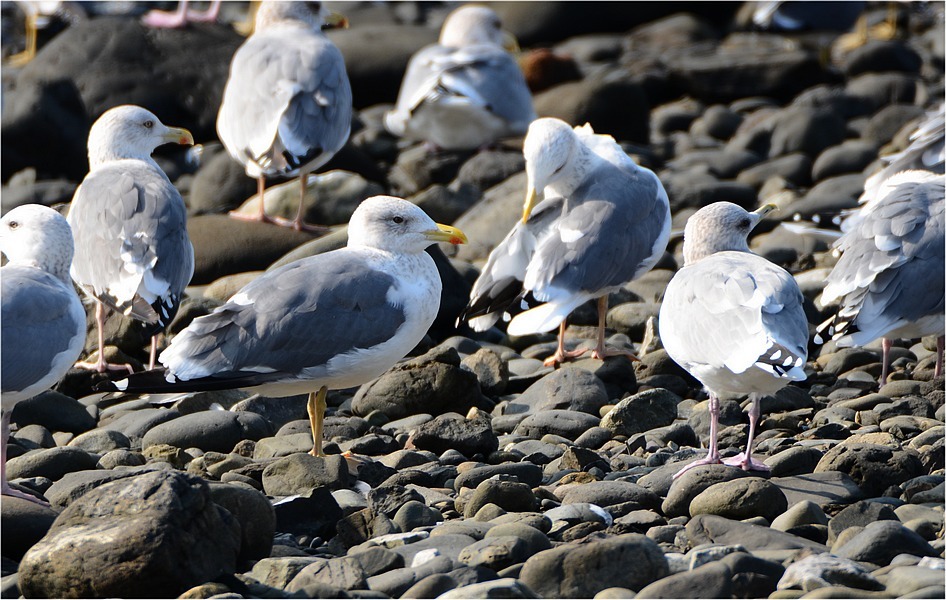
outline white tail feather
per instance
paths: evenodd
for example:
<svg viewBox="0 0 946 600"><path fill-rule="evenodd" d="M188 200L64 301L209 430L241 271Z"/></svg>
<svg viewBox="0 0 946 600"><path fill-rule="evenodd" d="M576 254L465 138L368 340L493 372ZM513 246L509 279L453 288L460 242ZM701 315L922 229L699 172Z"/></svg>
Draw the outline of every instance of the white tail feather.
<svg viewBox="0 0 946 600"><path fill-rule="evenodd" d="M507 328L507 334L518 336L547 332L557 328L575 307L571 305L561 305L550 303L546 303L519 314L512 319Z"/></svg>

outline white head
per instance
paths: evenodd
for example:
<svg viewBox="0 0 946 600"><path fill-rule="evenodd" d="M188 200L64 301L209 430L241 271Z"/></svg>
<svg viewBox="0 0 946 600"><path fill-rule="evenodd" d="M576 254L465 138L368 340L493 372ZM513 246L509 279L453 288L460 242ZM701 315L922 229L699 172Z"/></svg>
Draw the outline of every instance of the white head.
<svg viewBox="0 0 946 600"><path fill-rule="evenodd" d="M508 35L502 29L501 20L493 10L485 6L475 5L466 5L458 8L449 14L442 27L439 42L443 46L453 48L483 44L499 46L503 46L507 43Z"/></svg>
<svg viewBox="0 0 946 600"><path fill-rule="evenodd" d="M0 250L8 259L10 265L33 266L47 271L65 282L70 282L69 270L74 254L74 243L71 229L66 219L56 211L43 205L29 204L12 209L0 221Z"/></svg>
<svg viewBox="0 0 946 600"><path fill-rule="evenodd" d="M150 156L154 149L166 143L193 144L194 140L190 132L185 129L168 127L161 123L155 115L146 109L133 105L122 105L108 110L93 124L89 134L88 147L90 168L93 169L109 161L124 159L150 160Z"/></svg>
<svg viewBox="0 0 946 600"><path fill-rule="evenodd" d="M689 265L717 252L730 251L749 252L747 236L765 216L777 208L774 204L767 204L752 212L747 211L738 205L728 202L716 202L700 209L688 219L684 232L684 264Z"/></svg>
<svg viewBox="0 0 946 600"><path fill-rule="evenodd" d="M349 238L348 246L364 246L396 253L419 253L435 242L448 242L453 244L466 243L466 237L459 229L435 223L422 209L405 200L389 196L374 196L363 201L354 212L349 222L348 234Z"/></svg>
<svg viewBox="0 0 946 600"><path fill-rule="evenodd" d="M537 201L538 194L550 186L558 194L567 197L580 183L588 167L590 152L577 136L574 129L564 121L554 118L539 118L530 124L524 142L523 150L527 179L527 194L522 222L526 222L531 211Z"/></svg>
<svg viewBox="0 0 946 600"><path fill-rule="evenodd" d="M254 31L262 31L276 24L294 23L303 25L314 31L320 32L324 26L347 26L347 22L339 15L328 10L322 2L316 1L298 1L264 0L259 5L255 18Z"/></svg>

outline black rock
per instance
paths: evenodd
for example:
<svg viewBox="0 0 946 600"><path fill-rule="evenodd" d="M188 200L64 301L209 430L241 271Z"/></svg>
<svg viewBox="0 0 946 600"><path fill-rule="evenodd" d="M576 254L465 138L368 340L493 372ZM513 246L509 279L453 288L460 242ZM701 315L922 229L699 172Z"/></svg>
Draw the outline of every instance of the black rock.
<svg viewBox="0 0 946 600"><path fill-rule="evenodd" d="M922 60L915 50L903 41L899 40L870 40L866 43L854 49L844 57L842 68L847 76L851 77L868 72L882 72L893 71L909 73L919 73L922 64Z"/></svg>
<svg viewBox="0 0 946 600"><path fill-rule="evenodd" d="M85 405L70 397L55 391L50 390L41 393L34 397L19 402L14 406L11 420L21 427L32 424L39 424L51 431L65 431L78 434L89 430L95 427L96 421Z"/></svg>
<svg viewBox="0 0 946 600"><path fill-rule="evenodd" d="M205 451L230 452L240 440L258 440L272 434L271 426L265 419L253 413L218 410L210 410L182 416L156 426L148 431L142 439L142 448L160 444L165 444L181 448L197 447Z"/></svg>
<svg viewBox="0 0 946 600"><path fill-rule="evenodd" d="M429 450L438 455L450 449L455 449L465 456L470 457L478 454L487 455L498 448L498 439L492 429L488 415L479 411L475 418L467 418L455 413L448 413L440 415L418 427L411 438L413 446L422 450Z"/></svg>
<svg viewBox="0 0 946 600"><path fill-rule="evenodd" d="M211 482L210 487L211 497L214 503L230 512L240 525L241 533L240 553L237 560L244 561L258 560L270 556L272 549L276 523L275 511L269 500L260 492L240 486Z"/></svg>
<svg viewBox="0 0 946 600"><path fill-rule="evenodd" d="M336 526L342 518L342 510L332 495L329 487L322 485L289 500L276 503L273 507L276 521L275 527L276 531L299 535L322 536L328 537L334 534L336 530Z"/></svg>
<svg viewBox="0 0 946 600"><path fill-rule="evenodd" d="M922 466L917 456L909 451L892 449L886 446L866 443L844 443L831 448L818 463L815 472L838 471L850 476L867 496L880 496L890 485L895 485L922 474Z"/></svg>
<svg viewBox="0 0 946 600"><path fill-rule="evenodd" d="M52 509L21 498L10 496L5 496L0 507L0 525L4 531L3 556L16 561L21 560L25 552L42 538L47 533L57 516L57 512Z"/></svg>

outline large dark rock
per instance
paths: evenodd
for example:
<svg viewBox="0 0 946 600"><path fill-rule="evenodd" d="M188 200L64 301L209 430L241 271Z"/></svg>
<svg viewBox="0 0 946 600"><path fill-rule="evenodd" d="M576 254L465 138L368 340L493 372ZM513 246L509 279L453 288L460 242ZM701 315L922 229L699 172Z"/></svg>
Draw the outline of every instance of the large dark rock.
<svg viewBox="0 0 946 600"><path fill-rule="evenodd" d="M88 116L92 121L108 109L121 104L138 104L152 111L165 123L189 128L198 142L216 138L215 123L232 54L243 40L231 27L220 25L168 29L148 28L135 18L117 17L102 17L76 24L55 38L18 74L17 86L60 79L74 82L80 92Z"/></svg>
<svg viewBox="0 0 946 600"><path fill-rule="evenodd" d="M644 144L649 143L649 117L650 107L645 93L641 85L619 74L589 77L581 81L566 83L550 89L536 96L533 103L539 117L556 117L574 126L590 123L596 133L612 135L617 141L629 141Z"/></svg>
<svg viewBox="0 0 946 600"><path fill-rule="evenodd" d="M791 534L766 527L732 520L716 515L701 514L692 518L686 525L686 533L692 546L702 544L741 545L750 551L761 550L784 550L809 549L817 553L828 552L824 545Z"/></svg>
<svg viewBox="0 0 946 600"><path fill-rule="evenodd" d="M648 585L639 592L639 598L729 598L733 596L732 572L729 567L717 561L684 572L671 575Z"/></svg>
<svg viewBox="0 0 946 600"><path fill-rule="evenodd" d="M682 400L676 394L661 388L653 388L623 399L609 412L601 419L601 426L610 430L616 435L628 436L671 424L677 416L677 404Z"/></svg>
<svg viewBox="0 0 946 600"><path fill-rule="evenodd" d="M656 542L638 534L627 534L605 540L576 545L572 544L565 545L538 553L527 560L521 569L520 580L541 597L548 598L591 598L600 591L612 587L622 587L636 590L667 575L669 571L666 559Z"/></svg>
<svg viewBox="0 0 946 600"><path fill-rule="evenodd" d="M64 431L78 434L89 430L95 427L96 421L85 405L66 395L50 390L42 393L32 398L18 402L13 408L12 421L21 427L32 424L39 424L51 431Z"/></svg>
<svg viewBox="0 0 946 600"><path fill-rule="evenodd" d="M397 365L377 379L362 386L356 394L352 402L352 412L359 416L364 416L378 409L391 419L398 419L406 416L425 413L437 415L449 412L465 412L478 403L482 397L476 375L461 368L459 355L454 348L437 347L422 356Z"/></svg>
<svg viewBox="0 0 946 600"><path fill-rule="evenodd" d="M441 415L419 426L411 438L414 447L423 450L429 450L439 455L452 448L468 457L480 454L485 456L498 449L498 438L492 430L488 415L479 412L474 418L467 418L455 413L448 413Z"/></svg>
<svg viewBox="0 0 946 600"><path fill-rule="evenodd" d="M31 597L175 597L191 587L234 572L240 547L240 527L230 514L213 503L207 485L199 478L171 471L157 471L104 485L79 499L59 515L46 537L31 548L20 563L19 584L23 595Z"/></svg>
<svg viewBox="0 0 946 600"><path fill-rule="evenodd" d="M276 521L275 511L269 500L261 493L248 487L212 482L210 486L211 498L213 502L229 511L240 525L241 537L239 560L257 560L269 557L272 550Z"/></svg>
<svg viewBox="0 0 946 600"><path fill-rule="evenodd" d="M58 514L52 509L21 498L10 496L4 496L0 508L0 526L4 532L3 537L3 557L19 561L27 550L42 538L51 527Z"/></svg>
<svg viewBox="0 0 946 600"><path fill-rule="evenodd" d="M155 445L165 444L181 448L197 447L205 451L229 453L240 440L251 440L255 441L273 434L270 424L261 416L247 412L233 412L221 410L209 410L182 416L154 427L145 434L142 440L142 449Z"/></svg>
<svg viewBox="0 0 946 600"><path fill-rule="evenodd" d="M599 378L587 370L570 366L564 366L538 380L507 405L504 414L533 413L556 409L578 411L595 415L599 414L600 408L608 403L609 399L605 386Z"/></svg>
<svg viewBox="0 0 946 600"><path fill-rule="evenodd" d="M890 447L866 443L840 444L829 450L819 462L815 469L815 473L837 471L849 475L868 497L883 495L887 488L901 483L922 474L922 466L916 454L906 450L895 450Z"/></svg>
<svg viewBox="0 0 946 600"><path fill-rule="evenodd" d="M897 555L906 554L917 556L937 556L937 552L918 534L896 521L877 521L869 524L862 530L839 548L834 548L833 553L843 558L885 566L889 564Z"/></svg>
<svg viewBox="0 0 946 600"><path fill-rule="evenodd" d="M241 272L265 269L278 258L313 238L309 234L270 224L238 220L222 215L202 215L188 220L188 234L195 248L195 271L191 284L196 285L209 283L223 276Z"/></svg>

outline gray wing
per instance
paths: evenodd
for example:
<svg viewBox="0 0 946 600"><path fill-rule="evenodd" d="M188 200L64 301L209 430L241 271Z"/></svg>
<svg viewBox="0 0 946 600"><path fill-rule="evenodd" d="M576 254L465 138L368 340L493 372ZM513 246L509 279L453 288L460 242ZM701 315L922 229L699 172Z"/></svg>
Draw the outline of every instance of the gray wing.
<svg viewBox="0 0 946 600"><path fill-rule="evenodd" d="M560 294L570 295L580 291L594 295L608 288L621 285L651 268L664 252L669 231L669 206L666 193L653 174L641 168L633 173L605 162L588 174L584 182L567 201L563 215L540 242L526 274L525 288L531 290L539 301L550 301Z"/></svg>
<svg viewBox="0 0 946 600"><path fill-rule="evenodd" d="M2 289L2 316L0 323L0 354L2 358L2 392L7 393L25 390L49 375L59 362L63 367L55 378L59 379L78 357L78 352L57 362L57 356L73 348L76 332L84 329L84 319L80 320L72 308L78 301L74 292L53 276L37 269L14 266L3 267L0 282Z"/></svg>
<svg viewBox="0 0 946 600"><path fill-rule="evenodd" d="M388 291L397 284L392 276L373 270L361 260L344 252L336 251L300 260L269 272L255 280L213 313L195 320L175 338L160 360L178 379L187 380L202 377L244 378L258 374L263 381L298 375L305 369L324 365L333 357L379 344L393 337L406 320L404 308L389 304L386 299Z"/></svg>
<svg viewBox="0 0 946 600"><path fill-rule="evenodd" d="M793 378L807 358L808 325L802 306L803 298L796 282L788 272L756 255L739 252L720 252L680 270L668 285L659 316L660 336L666 350L677 362L725 367L736 373L742 373L754 365L762 367L780 376L786 372Z"/></svg>
<svg viewBox="0 0 946 600"><path fill-rule="evenodd" d="M458 322L469 319L475 330L485 330L496 323L503 312L515 313L518 309L513 304L523 292L522 286L526 271L535 251L538 240L543 237L561 215L564 200L559 197L549 197L536 206L526 224L519 221L496 248L491 252L483 269L473 286L469 303L459 317Z"/></svg>
<svg viewBox="0 0 946 600"><path fill-rule="evenodd" d="M162 328L173 318L184 289L191 279L194 268L193 248L187 235L185 206L179 192L158 168L141 161L120 161L90 173L80 185L72 202L68 218L73 230L76 251L72 266L73 278L96 297L115 309Z"/></svg>
<svg viewBox="0 0 946 600"><path fill-rule="evenodd" d="M403 131L396 131L417 107L425 101L434 101L441 96L460 96L486 109L507 122L513 131L524 132L535 117L531 95L522 73L513 57L501 48L487 45L473 46L460 49L448 49L438 45L432 45L423 49L412 57L400 89L392 125L395 133L400 135Z"/></svg>
<svg viewBox="0 0 946 600"><path fill-rule="evenodd" d="M218 134L230 153L244 164L251 161L264 173L292 175L302 166L314 164L314 169L325 162L345 144L351 131L352 95L342 55L327 38L293 29L288 36L283 30L267 31L251 37L235 53L217 121Z"/></svg>
<svg viewBox="0 0 946 600"><path fill-rule="evenodd" d="M854 229L844 234L836 244L842 255L828 277L821 301L826 304L841 297L841 306L837 316L822 328L835 337L858 330L875 338L906 322L913 322L925 316L944 312L944 181L942 177L935 181L903 183L863 214Z"/></svg>

